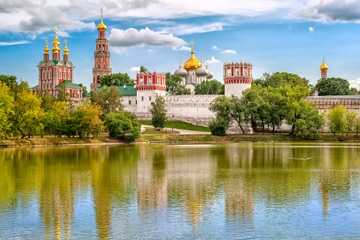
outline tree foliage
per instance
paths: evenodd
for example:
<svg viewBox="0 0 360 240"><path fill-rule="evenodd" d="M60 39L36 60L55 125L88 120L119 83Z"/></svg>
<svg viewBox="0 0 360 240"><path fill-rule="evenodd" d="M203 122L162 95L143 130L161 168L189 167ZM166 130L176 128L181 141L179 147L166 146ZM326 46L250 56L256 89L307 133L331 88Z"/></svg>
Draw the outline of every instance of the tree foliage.
<svg viewBox="0 0 360 240"><path fill-rule="evenodd" d="M208 125L210 129L212 135L223 136L225 136L230 124L230 122L228 119L224 118L219 115L214 119L210 121Z"/></svg>
<svg viewBox="0 0 360 240"><path fill-rule="evenodd" d="M129 78L131 77L126 73L112 73L114 74L105 75L101 77L100 76L100 81L99 81L101 86L109 86L107 87L114 86L133 86L135 82Z"/></svg>
<svg viewBox="0 0 360 240"><path fill-rule="evenodd" d="M320 96L335 95L350 95L351 93L350 89L350 85L348 81L344 79L340 78L326 78L328 79L323 79L315 85L315 89L318 91L318 95Z"/></svg>
<svg viewBox="0 0 360 240"><path fill-rule="evenodd" d="M210 106L209 109L215 113L219 123L226 121L229 123L233 121L235 121L238 125L243 133L245 133L244 128L243 130L242 124L245 123L245 106L241 100L242 99L240 99L236 97L231 97L231 98L224 95L225 96L220 96L216 98L212 101Z"/></svg>
<svg viewBox="0 0 360 240"><path fill-rule="evenodd" d="M13 103L14 99L10 92L10 88L4 82L0 81L0 139L6 138L8 132L11 128L12 123L11 122L9 118L9 116L13 113L12 109L13 107Z"/></svg>
<svg viewBox="0 0 360 240"><path fill-rule="evenodd" d="M107 128L109 131L109 135L127 142L132 142L136 140L136 139L140 137L140 125L135 114L131 113L127 111L123 111L119 113L111 113L106 116L105 121L104 123Z"/></svg>
<svg viewBox="0 0 360 240"><path fill-rule="evenodd" d="M71 124L70 124L72 132L76 132L81 138L85 136L92 136L94 137L99 135L102 130L103 126L103 121L101 120L102 112L101 108L99 106L91 104L88 102L84 102L79 105L76 109L71 112Z"/></svg>
<svg viewBox="0 0 360 240"><path fill-rule="evenodd" d="M216 80L206 80L208 81L203 81L203 82L195 86L195 95L223 95L224 93L225 85Z"/></svg>
<svg viewBox="0 0 360 240"><path fill-rule="evenodd" d="M190 89L186 88L185 86L181 85L182 79L180 76L173 74L169 73L166 73L166 86L167 92L168 92L172 95L190 95L191 93Z"/></svg>
<svg viewBox="0 0 360 240"><path fill-rule="evenodd" d="M12 115L13 127L14 132L19 133L22 138L26 136L30 137L36 134L41 133L44 127L43 122L45 115L44 111L41 107L41 100L38 96L33 94L28 90L24 90L17 93L14 104L14 114Z"/></svg>
<svg viewBox="0 0 360 240"><path fill-rule="evenodd" d="M270 86L276 88L287 85L295 86L297 85L306 86L308 87L309 83L308 79L302 78L296 74L284 72L276 72L271 75L268 73L264 73L262 77L259 79L255 79L252 84L257 84L262 86L264 87L268 87Z"/></svg>
<svg viewBox="0 0 360 240"><path fill-rule="evenodd" d="M155 128L161 129L165 127L166 120L166 113L167 111L165 106L165 102L162 96L158 95L157 94L154 102L151 102L151 105L150 112L152 116L152 124L154 127Z"/></svg>
<svg viewBox="0 0 360 240"><path fill-rule="evenodd" d="M345 117L347 109L343 106L342 105L338 105L336 106L328 112L327 117L328 122L328 126L331 132L335 135L338 133L343 133L346 128L346 119Z"/></svg>
<svg viewBox="0 0 360 240"><path fill-rule="evenodd" d="M103 114L102 119L104 119L106 115L110 113L114 113L122 111L124 107L123 107L121 94L119 90L115 86L107 87L105 86L100 90L92 92L91 97L91 103L99 106L102 110Z"/></svg>

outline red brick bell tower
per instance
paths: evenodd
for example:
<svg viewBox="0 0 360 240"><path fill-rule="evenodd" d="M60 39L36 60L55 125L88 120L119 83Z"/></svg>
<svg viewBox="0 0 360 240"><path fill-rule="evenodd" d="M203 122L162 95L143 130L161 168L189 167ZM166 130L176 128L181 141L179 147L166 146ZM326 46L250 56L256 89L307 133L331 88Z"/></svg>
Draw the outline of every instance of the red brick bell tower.
<svg viewBox="0 0 360 240"><path fill-rule="evenodd" d="M93 91L101 87L99 81L101 76L107 75L112 73L112 69L110 67L110 53L108 50L108 39L106 39L106 31L107 27L106 26L103 22L103 11L101 8L101 17L99 25L97 26L98 32L98 37L96 40L96 50L94 53L94 60L93 77L91 87L91 91Z"/></svg>

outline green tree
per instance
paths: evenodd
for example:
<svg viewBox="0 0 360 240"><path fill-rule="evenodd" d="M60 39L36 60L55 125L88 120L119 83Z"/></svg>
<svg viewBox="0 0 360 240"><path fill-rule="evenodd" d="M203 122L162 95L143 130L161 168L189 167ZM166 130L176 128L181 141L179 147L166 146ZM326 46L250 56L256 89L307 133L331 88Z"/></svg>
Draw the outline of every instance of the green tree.
<svg viewBox="0 0 360 240"><path fill-rule="evenodd" d="M350 89L350 85L348 81L344 79L340 78L328 78L322 80L315 85L315 89L318 91L318 95L320 96L333 95L350 95L351 93Z"/></svg>
<svg viewBox="0 0 360 240"><path fill-rule="evenodd" d="M68 132L68 128L71 127L70 120L70 115L71 113L70 106L69 102L63 101L55 101L51 106L46 112L46 117L44 123L44 130L50 134L54 134L55 136L60 137L63 135L69 135Z"/></svg>
<svg viewBox="0 0 360 240"><path fill-rule="evenodd" d="M208 125L210 129L212 135L225 136L228 129L230 125L230 121L228 119L224 118L219 115L214 119L210 121Z"/></svg>
<svg viewBox="0 0 360 240"><path fill-rule="evenodd" d="M9 119L9 115L13 113L12 109L13 107L13 103L14 99L10 92L10 89L5 82L0 81L0 139L3 139L7 137L7 133L11 128L12 123Z"/></svg>
<svg viewBox="0 0 360 240"><path fill-rule="evenodd" d="M86 97L86 96L88 93L86 86L85 86L81 83L77 85L81 86L79 87L82 87L82 96L83 98Z"/></svg>
<svg viewBox="0 0 360 240"><path fill-rule="evenodd" d="M355 130L357 125L357 119L359 115L356 111L347 111L345 115L345 121L346 125L345 128L348 136L349 132L350 132Z"/></svg>
<svg viewBox="0 0 360 240"><path fill-rule="evenodd" d="M16 76L9 75L5 75L1 74L0 77L0 82L4 83L9 87L10 91L11 92L15 93L16 91L16 87L17 89L18 84Z"/></svg>
<svg viewBox="0 0 360 240"><path fill-rule="evenodd" d="M286 85L284 86L279 88L279 89L282 94L286 99L285 112L285 119L287 123L291 126L291 130L290 134L295 136L295 124L298 119L304 119L304 114L305 116L307 111L306 111L310 104L306 101L306 97L310 95L310 89L306 86L297 85L295 86Z"/></svg>
<svg viewBox="0 0 360 240"><path fill-rule="evenodd" d="M126 73L112 73L114 74L105 75L100 78L100 82L99 80L101 86L109 86L107 87L114 86L133 86L135 82L129 78L131 77Z"/></svg>
<svg viewBox="0 0 360 240"><path fill-rule="evenodd" d="M218 122L219 120L219 124L222 120L228 121L230 123L231 121L235 121L237 123L241 130L244 135L245 132L241 124L245 123L245 105L244 105L242 100L237 97L232 97L230 98L226 96L219 96L212 101L209 108L211 111L215 112L217 118L219 117Z"/></svg>
<svg viewBox="0 0 360 240"><path fill-rule="evenodd" d="M166 114L167 110L166 109L165 102L162 96L158 95L156 95L155 101L151 103L150 113L152 114L152 126L153 124L154 128L161 129L165 127L166 120Z"/></svg>
<svg viewBox="0 0 360 240"><path fill-rule="evenodd" d="M143 67L145 66L140 66L140 72L144 73L148 72L147 68Z"/></svg>
<svg viewBox="0 0 360 240"><path fill-rule="evenodd" d="M135 114L131 113L127 111L123 111L119 113L111 113L106 116L104 124L106 126L109 131L109 135L127 142L132 142L136 140L136 139L140 137L140 125Z"/></svg>
<svg viewBox="0 0 360 240"><path fill-rule="evenodd" d="M116 86L106 87L105 85L102 89L92 92L91 97L91 103L94 104L99 105L102 110L103 114L102 119L104 119L107 114L119 112L123 110L122 97L120 92L117 88Z"/></svg>
<svg viewBox="0 0 360 240"><path fill-rule="evenodd" d="M43 121L45 117L45 113L41 107L41 100L38 96L33 94L28 90L24 90L18 93L17 93L14 104L14 113L12 116L13 126L13 130L21 135L22 138L26 136L30 137L36 134L41 133L44 127Z"/></svg>
<svg viewBox="0 0 360 240"><path fill-rule="evenodd" d="M261 126L263 133L267 122L269 117L270 106L269 102L265 101L264 95L265 97L266 88L261 85L255 84L252 87L244 91L242 99L243 103L247 107L245 108L244 117L246 122L251 124L252 129L256 132L258 132L259 125Z"/></svg>
<svg viewBox="0 0 360 240"><path fill-rule="evenodd" d="M305 104L303 109L302 118L298 118L295 123L295 129L294 134L301 137L305 139L317 139L320 137L319 132L319 130L323 127L324 123L324 119L323 115L321 115L313 104Z"/></svg>
<svg viewBox="0 0 360 240"><path fill-rule="evenodd" d="M173 74L169 73L166 73L166 86L167 92L168 92L172 95L190 95L191 93L190 89L186 88L185 86L181 85L182 79L180 76Z"/></svg>
<svg viewBox="0 0 360 240"><path fill-rule="evenodd" d="M101 120L102 112L101 108L88 102L83 102L73 111L71 113L71 132L76 132L79 136L81 138L85 136L98 136L102 130L103 125L103 121Z"/></svg>
<svg viewBox="0 0 360 240"><path fill-rule="evenodd" d="M347 110L345 106L341 105L338 105L336 106L328 112L327 117L328 123L328 127L329 127L331 132L335 135L338 133L343 133L346 128L346 118L345 120L346 112Z"/></svg>
<svg viewBox="0 0 360 240"><path fill-rule="evenodd" d="M224 93L224 84L223 84L218 81L214 79L215 80L211 80L203 81L202 83L195 86L195 95L223 95Z"/></svg>
<svg viewBox="0 0 360 240"><path fill-rule="evenodd" d="M41 96L40 94L41 99L42 99L41 103L41 107L45 112L50 110L52 107L56 99L47 92L46 92Z"/></svg>
<svg viewBox="0 0 360 240"><path fill-rule="evenodd" d="M308 87L309 82L306 78L302 78L296 74L284 72L276 72L271 75L267 73L264 73L262 77L259 79L254 79L256 80L252 82L255 84L260 84L261 86L268 87L270 86L276 88L286 85L296 86L297 85L306 86Z"/></svg>

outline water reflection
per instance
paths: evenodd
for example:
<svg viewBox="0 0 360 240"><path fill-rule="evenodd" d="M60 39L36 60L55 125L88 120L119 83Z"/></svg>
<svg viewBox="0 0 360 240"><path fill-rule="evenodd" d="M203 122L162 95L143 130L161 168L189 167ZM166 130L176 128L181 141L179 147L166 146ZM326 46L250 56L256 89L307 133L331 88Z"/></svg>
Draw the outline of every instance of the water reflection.
<svg viewBox="0 0 360 240"><path fill-rule="evenodd" d="M18 149L1 149L0 161L0 235L6 238L36 236L36 238L61 239L96 237L103 239L116 237L125 238L157 237L160 233L165 238L206 238L229 237L234 238L271 236L295 238L313 236L325 237L324 231L331 236L360 236L360 231L356 229L360 222L351 217L360 214L360 206L355 204L360 198L358 190L360 163L360 145L348 144L250 143L209 145L150 145L71 147ZM302 233L294 226L301 227ZM313 224L307 224L310 218ZM343 220L349 216L350 221ZM26 221L32 222L29 227ZM343 221L339 225L338 218ZM27 226L20 229L19 225Z"/></svg>

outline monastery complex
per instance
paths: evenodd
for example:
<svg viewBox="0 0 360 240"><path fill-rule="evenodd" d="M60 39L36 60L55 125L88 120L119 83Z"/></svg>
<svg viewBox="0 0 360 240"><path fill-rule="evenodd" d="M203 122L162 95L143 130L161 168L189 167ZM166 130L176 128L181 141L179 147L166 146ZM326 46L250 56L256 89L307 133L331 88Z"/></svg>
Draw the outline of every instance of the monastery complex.
<svg viewBox="0 0 360 240"><path fill-rule="evenodd" d="M194 48L194 42L190 42L192 46L190 58L182 65L181 61L179 66L174 73L182 78L182 84L191 91L192 95L177 95L171 96L166 91L166 75L162 72L143 72L137 73L135 86L121 86L117 87L123 97L123 104L125 109L136 114L139 119L150 119L151 117L149 110L151 106L151 102L155 100L156 95L160 95L164 98L166 105L168 119L185 121L197 125L202 125L206 126L210 120L214 118L215 114L209 110L210 103L219 95L194 95L194 91L195 85L213 78L213 72L209 69L207 64L204 66L201 60L196 59ZM64 90L71 99L82 101L82 87L74 83L74 66L69 59L69 53L66 40L64 41L63 58L59 57L61 52L57 29L55 26L55 35L52 43L51 58L50 60L48 41L46 40L46 44L44 49L43 58L38 65L39 73L39 82L38 86L32 88L33 92L37 91L43 94L47 91L51 96L57 97L60 90ZM244 90L251 87L252 79L252 63L241 62L239 63L225 63L223 66L223 79L225 87L225 95L241 97ZM98 28L98 37L95 45L93 73L92 82L90 87L91 91L95 91L101 87L99 81L101 77L112 73L110 62L109 42L106 36L106 32L107 28L103 21L102 14ZM318 109L322 112L335 106L341 104L348 108L360 112L360 95L338 96L317 96L309 96L307 101L315 103ZM324 60L320 68L321 74L321 79L326 79L328 67Z"/></svg>

